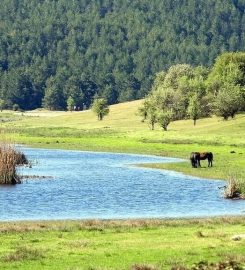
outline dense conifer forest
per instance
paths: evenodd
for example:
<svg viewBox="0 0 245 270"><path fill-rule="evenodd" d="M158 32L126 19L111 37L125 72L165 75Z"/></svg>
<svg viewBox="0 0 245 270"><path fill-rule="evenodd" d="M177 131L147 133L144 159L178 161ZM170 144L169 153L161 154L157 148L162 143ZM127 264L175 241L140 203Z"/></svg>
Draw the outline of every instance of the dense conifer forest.
<svg viewBox="0 0 245 270"><path fill-rule="evenodd" d="M167 70L171 65L185 63L194 66L202 65L208 67L212 66L217 56L224 51L245 51L245 0L224 1L220 0L119 0L0 0L0 89L1 107L5 107L25 110L37 108L43 106L54 110L67 108L67 103L86 108L90 106L94 96L98 96L106 98L110 104L141 98L149 92L156 73L162 70Z"/></svg>

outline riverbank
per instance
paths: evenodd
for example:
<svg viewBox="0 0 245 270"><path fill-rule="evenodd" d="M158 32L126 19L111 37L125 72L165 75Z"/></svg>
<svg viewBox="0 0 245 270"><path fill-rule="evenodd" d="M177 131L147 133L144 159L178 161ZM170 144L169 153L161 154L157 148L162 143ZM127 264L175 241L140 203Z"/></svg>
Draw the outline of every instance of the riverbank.
<svg viewBox="0 0 245 270"><path fill-rule="evenodd" d="M234 260L243 265L245 264L244 249L244 238L236 241L231 238L235 235L244 234L244 217L239 217L205 219L177 220L99 220L78 221L28 222L0 223L1 244L0 249L0 269L7 269L122 269L131 269L135 265L149 267L140 269L169 269L173 266L183 266L190 267L195 263L206 261L214 263Z"/></svg>
<svg viewBox="0 0 245 270"><path fill-rule="evenodd" d="M132 265L148 265L137 269L169 269L175 265L190 266L201 261L217 262L221 261L234 260L244 265L245 261L244 254L244 240L236 241L230 239L235 235L244 233L244 216L235 218L218 218L194 220L150 221L145 220L135 221L98 221L22 222L0 223L1 242L0 247L0 269L7 269L114 269L132 269ZM102 121L97 121L96 116L89 111L81 112L54 112L38 111L23 113L4 112L1 116L1 129L3 135L14 142L44 148L49 148L151 154L164 156L185 158L187 162L163 164L152 164L148 166L178 171L190 175L208 178L221 179L228 179L231 174L245 180L245 115L238 115L234 120L224 121L218 118L214 118L198 120L195 128L191 120L179 121L170 124L169 131L163 132L158 126L154 131L150 130L146 122L142 122L137 114L137 109L141 101L136 101L110 106L110 115ZM192 169L189 160L189 154L193 151L212 151L214 155L214 168L207 168L207 161L202 161L202 168Z"/></svg>
<svg viewBox="0 0 245 270"><path fill-rule="evenodd" d="M75 112L54 112L39 110L22 113L17 113L7 112L0 114L2 121L1 129L4 134L14 142L44 148L70 149L94 151L101 151L131 153L150 154L172 157L185 158L186 162L156 165L152 163L151 167L155 167L163 169L174 170L189 175L207 178L220 179L229 179L231 175L245 180L245 114L240 114L234 119L226 121L216 117L203 119L198 120L196 127L191 120L176 121L170 124L168 132L163 132L160 127L156 126L154 131L149 129L147 122L142 122L140 117L137 115L137 111L142 101L134 101L110 106L110 114L102 121L98 121L96 116L91 111ZM207 161L202 161L202 168L193 169L190 164L189 159L189 154L194 151L212 151L214 155L214 168L207 168Z"/></svg>

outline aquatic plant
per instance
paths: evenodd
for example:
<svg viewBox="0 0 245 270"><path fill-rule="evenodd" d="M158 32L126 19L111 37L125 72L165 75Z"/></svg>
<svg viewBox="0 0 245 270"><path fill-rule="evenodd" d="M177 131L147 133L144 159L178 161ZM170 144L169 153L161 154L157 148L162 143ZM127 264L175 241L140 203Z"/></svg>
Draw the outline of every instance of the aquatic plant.
<svg viewBox="0 0 245 270"><path fill-rule="evenodd" d="M16 149L14 145L4 142L0 144L0 184L14 184L21 183L20 178L17 173L17 166L21 165L28 164L28 161L25 155L21 152L17 150Z"/></svg>
<svg viewBox="0 0 245 270"><path fill-rule="evenodd" d="M237 178L236 176L232 175L228 181L228 183L226 187L225 185L224 193L224 197L228 199L245 198L245 186L244 182Z"/></svg>

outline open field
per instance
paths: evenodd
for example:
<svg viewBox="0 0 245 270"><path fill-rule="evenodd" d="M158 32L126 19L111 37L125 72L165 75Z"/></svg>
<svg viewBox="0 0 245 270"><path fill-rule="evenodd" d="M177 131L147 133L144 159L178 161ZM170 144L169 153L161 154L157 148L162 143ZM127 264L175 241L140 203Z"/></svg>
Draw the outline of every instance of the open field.
<svg viewBox="0 0 245 270"><path fill-rule="evenodd" d="M245 114L240 114L234 119L226 121L216 117L198 120L196 127L191 120L176 121L169 125L169 131L163 132L157 125L154 131L149 129L147 122L142 122L140 116L137 115L137 110L142 101L134 101L110 106L110 114L102 121L98 121L96 116L91 111L77 112L52 112L40 110L22 113L5 112L0 115L2 120L1 128L6 136L11 137L13 141L38 147L88 150L95 151L106 151L140 153L185 158L187 162L171 164L151 165L153 167L174 170L192 175L211 178L228 179L230 175L236 175L236 177L245 179ZM208 162L202 161L203 168L193 169L188 162L189 154L193 151L212 151L214 154L214 168L206 168Z"/></svg>
<svg viewBox="0 0 245 270"><path fill-rule="evenodd" d="M190 220L151 220L99 221L35 222L0 223L1 242L0 247L0 269L121 269L133 269L132 265L146 265L153 268L138 268L141 269L169 269L173 266L184 266L189 267L201 261L217 262L231 260L235 260L243 266L245 262L245 238L238 241L232 240L232 236L245 233L244 218L225 218Z"/></svg>
<svg viewBox="0 0 245 270"><path fill-rule="evenodd" d="M178 220L166 221L162 220L114 221L96 221L30 222L0 223L0 269L130 269L169 269L173 266L178 265L190 266L201 261L215 262L233 260L245 265L245 240L237 241L231 240L232 235L245 234L245 221L244 217L191 220ZM228 179L231 174L245 181L245 114L240 114L234 120L224 121L220 118L200 119L195 127L191 120L179 121L170 124L169 131L163 132L158 126L152 131L136 114L141 101L135 101L127 103L111 106L109 116L102 121L98 121L96 116L91 111L79 112L51 112L40 110L22 113L4 112L0 114L2 137L11 141L37 147L100 151L124 152L148 154L185 158L186 162L167 164L151 164L147 166L158 168L174 170L187 174L217 179ZM214 155L214 168L207 168L207 161L202 162L203 168L192 169L188 158L191 151L212 151ZM134 264L139 265L145 264L149 268L132 268Z"/></svg>

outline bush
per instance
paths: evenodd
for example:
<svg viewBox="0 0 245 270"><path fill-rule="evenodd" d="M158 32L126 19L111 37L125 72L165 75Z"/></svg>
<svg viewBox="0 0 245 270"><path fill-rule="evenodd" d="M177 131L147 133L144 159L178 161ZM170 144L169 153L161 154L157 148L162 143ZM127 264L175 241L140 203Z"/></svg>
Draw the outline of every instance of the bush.
<svg viewBox="0 0 245 270"><path fill-rule="evenodd" d="M14 104L12 108L14 112L15 111L19 111L20 108L18 104Z"/></svg>
<svg viewBox="0 0 245 270"><path fill-rule="evenodd" d="M19 164L20 165L28 164L28 160L24 154L18 151L11 145L6 143L2 143L0 146L0 184L14 184L21 183L19 176L17 175L16 168Z"/></svg>
<svg viewBox="0 0 245 270"><path fill-rule="evenodd" d="M224 197L228 199L243 198L245 198L245 183L238 179L234 176L231 176L228 182L228 185L225 187L224 192Z"/></svg>

